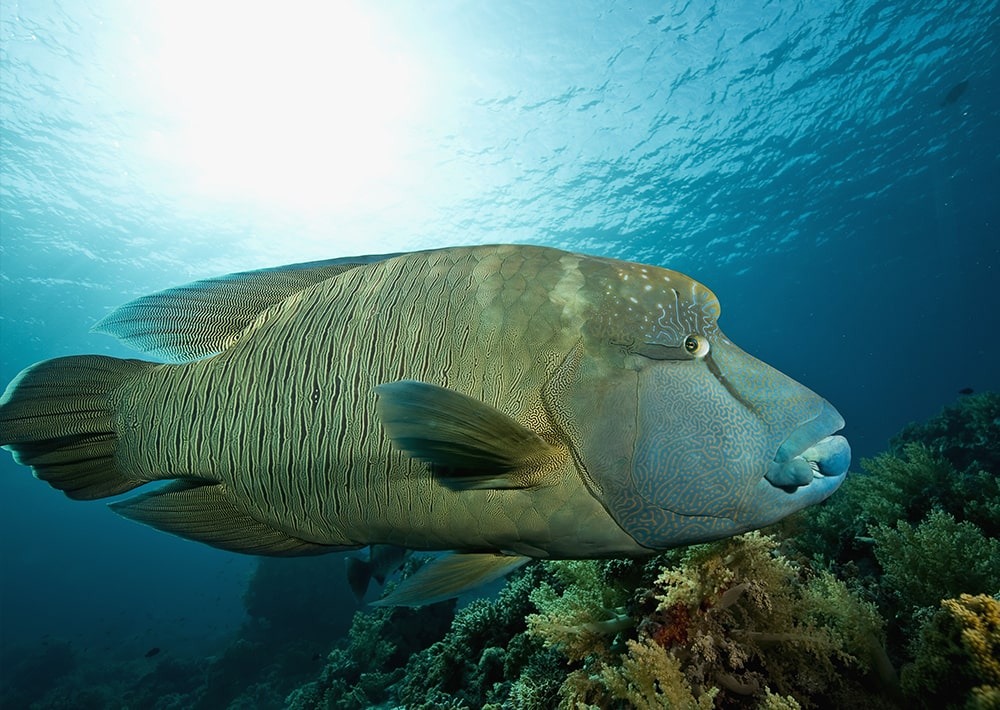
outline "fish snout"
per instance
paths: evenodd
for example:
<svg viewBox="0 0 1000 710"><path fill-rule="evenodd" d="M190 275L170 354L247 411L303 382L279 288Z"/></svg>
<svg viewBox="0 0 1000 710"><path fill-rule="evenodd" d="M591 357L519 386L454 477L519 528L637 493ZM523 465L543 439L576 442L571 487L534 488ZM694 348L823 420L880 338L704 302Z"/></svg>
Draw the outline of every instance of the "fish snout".
<svg viewBox="0 0 1000 710"><path fill-rule="evenodd" d="M845 475L851 462L850 446L843 436L835 435L844 425L844 420L832 406L824 402L820 414L794 430L779 447L765 475L766 480L774 486L790 492L814 482L826 486Z"/></svg>

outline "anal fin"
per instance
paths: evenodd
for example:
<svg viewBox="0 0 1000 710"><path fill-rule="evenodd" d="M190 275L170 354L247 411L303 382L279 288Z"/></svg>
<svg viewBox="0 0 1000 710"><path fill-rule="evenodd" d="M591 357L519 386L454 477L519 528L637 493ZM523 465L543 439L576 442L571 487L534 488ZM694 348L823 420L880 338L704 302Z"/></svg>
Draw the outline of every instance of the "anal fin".
<svg viewBox="0 0 1000 710"><path fill-rule="evenodd" d="M403 580L389 595L373 604L377 606L408 606L413 607L427 605L453 597L506 575L529 561L530 557L495 553L453 553L430 561L411 576Z"/></svg>
<svg viewBox="0 0 1000 710"><path fill-rule="evenodd" d="M111 504L111 508L120 515L163 531L229 551L257 555L280 556L303 556L356 548L324 545L300 539L257 520L235 507L223 494L221 484L207 484L189 481L176 481L159 489Z"/></svg>

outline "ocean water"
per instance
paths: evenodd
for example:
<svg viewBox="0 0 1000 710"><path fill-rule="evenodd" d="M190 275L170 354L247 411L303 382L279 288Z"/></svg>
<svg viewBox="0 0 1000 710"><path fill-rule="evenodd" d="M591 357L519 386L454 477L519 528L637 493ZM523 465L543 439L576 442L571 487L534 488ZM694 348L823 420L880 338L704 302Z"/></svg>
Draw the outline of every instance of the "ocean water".
<svg viewBox="0 0 1000 710"><path fill-rule="evenodd" d="M463 244L513 242L541 244L669 266L708 284L722 301L722 329L740 346L825 396L843 413L856 458L877 453L904 424L935 414L964 388L1000 390L1000 6L996 1L722 2L464 2L278 3L7 0L0 10L0 381L40 359L78 353L133 354L89 327L116 305L153 290L228 272L331 257ZM10 652L60 638L89 653L135 659L151 648L209 654L244 620L243 594L256 562L160 534L112 515L103 504L69 502L4 455L0 456L0 646Z"/></svg>

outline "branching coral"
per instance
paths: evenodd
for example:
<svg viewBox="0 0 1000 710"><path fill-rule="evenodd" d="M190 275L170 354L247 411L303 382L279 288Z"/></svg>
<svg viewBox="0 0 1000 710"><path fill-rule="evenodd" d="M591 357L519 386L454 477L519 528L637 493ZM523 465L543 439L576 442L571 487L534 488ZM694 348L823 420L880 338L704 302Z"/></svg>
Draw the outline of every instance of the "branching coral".
<svg viewBox="0 0 1000 710"><path fill-rule="evenodd" d="M884 572L882 580L884 594L889 595L886 603L894 614L901 614L908 620L916 608L936 605L940 599L957 596L961 593L979 593L1000 589L1000 539L986 537L978 527L969 522L957 522L949 513L934 511L916 526L900 521L895 526L879 525L873 533L876 556Z"/></svg>
<svg viewBox="0 0 1000 710"><path fill-rule="evenodd" d="M527 620L529 632L542 640L546 647L557 646L569 661L581 660L593 654L607 654L615 633L633 626L635 622L625 613L624 605L629 595L623 590L605 582L599 562L589 560L546 562L548 570L556 579L560 592L553 584L543 581L530 595L531 602L539 609L539 613L528 615Z"/></svg>
<svg viewBox="0 0 1000 710"><path fill-rule="evenodd" d="M541 609L529 622L529 632L560 648L577 668L568 676L560 692L563 707L605 706L621 700L639 707L711 707L713 702L779 702L770 689L776 689L787 707L794 701L807 707L818 694L848 703L866 695L860 684L879 644L880 622L872 607L861 602L828 573L811 574L777 555L774 539L756 533L688 549L681 563L662 570L646 591L639 591L630 609L637 628L629 631L625 623L614 624L615 630L631 632L623 653L615 653L614 633L592 634L594 620L625 616L613 606L623 600L601 596L593 572L576 571L578 578L559 595L548 589L531 595ZM586 641L574 640L567 629L583 630Z"/></svg>
<svg viewBox="0 0 1000 710"><path fill-rule="evenodd" d="M845 673L859 673L872 665L873 648L877 648L881 624L874 609L858 600L828 572L809 575L775 553L777 542L766 536L754 533L693 549L683 565L663 571L656 583L657 610L644 621L646 631L652 638L667 642L685 662L685 673L692 686L703 688L717 686L730 695L751 695L761 699L769 685L802 701L819 690L829 693L840 690ZM678 629L678 620L687 626Z"/></svg>
<svg viewBox="0 0 1000 710"><path fill-rule="evenodd" d="M939 610L927 617L912 645L914 661L903 668L901 681L908 700L917 707L938 709L967 708L974 710L1000 709L1000 600L986 595L963 595L958 598L942 600Z"/></svg>
<svg viewBox="0 0 1000 710"><path fill-rule="evenodd" d="M973 689L973 704L978 707L1000 707L1000 601L986 595L975 596L964 594L958 599L949 599L942 601L942 605L954 618L961 628L961 638L966 651L970 657L972 666L982 683Z"/></svg>
<svg viewBox="0 0 1000 710"><path fill-rule="evenodd" d="M627 643L628 651L622 655L620 665L604 665L600 672L600 680L613 698L627 702L629 706L638 710L656 710L664 708L675 708L679 710L709 710L714 707L714 698L719 690L713 688L696 697L684 676L681 664L676 656L648 637L640 641L630 639Z"/></svg>

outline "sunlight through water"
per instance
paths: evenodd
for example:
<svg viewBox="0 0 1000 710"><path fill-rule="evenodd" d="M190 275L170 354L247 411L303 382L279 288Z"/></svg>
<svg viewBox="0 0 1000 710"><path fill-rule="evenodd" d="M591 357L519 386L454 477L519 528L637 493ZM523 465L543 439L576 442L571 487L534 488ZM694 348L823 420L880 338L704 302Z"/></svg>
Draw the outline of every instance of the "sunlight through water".
<svg viewBox="0 0 1000 710"><path fill-rule="evenodd" d="M279 10L273 4L230 2L160 2L150 19L155 49L150 67L150 95L169 119L163 130L151 133L149 151L174 167L177 177L205 197L266 202L283 209L367 209L385 197L380 188L398 169L404 126L418 108L421 78L417 64L383 28L376 27L360 5L342 2L289 3Z"/></svg>

